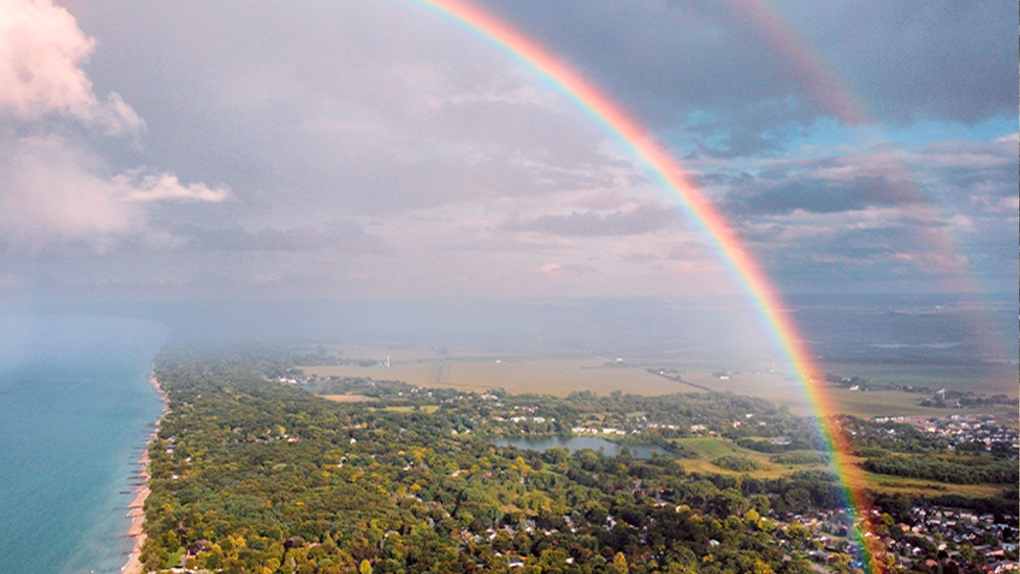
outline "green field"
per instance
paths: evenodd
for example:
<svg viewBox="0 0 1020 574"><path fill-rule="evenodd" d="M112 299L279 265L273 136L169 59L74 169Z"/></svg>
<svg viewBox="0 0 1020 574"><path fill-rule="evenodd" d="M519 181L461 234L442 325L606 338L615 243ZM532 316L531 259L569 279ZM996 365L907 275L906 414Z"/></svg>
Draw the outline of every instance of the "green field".
<svg viewBox="0 0 1020 574"><path fill-rule="evenodd" d="M348 394L344 394L340 395L318 395L325 399L333 402L346 403L354 403L371 402L377 400L373 397L369 397L364 395Z"/></svg>
<svg viewBox="0 0 1020 574"><path fill-rule="evenodd" d="M716 437L690 438L676 439L671 442L683 447L685 451L697 454L697 458L691 459L683 459L681 463L686 472L691 472L736 475L746 475L758 478L775 478L792 473L799 470L812 469L832 470L829 464L786 465L774 463L770 461L772 455L743 448L738 446L728 439ZM748 471L735 471L718 467L712 461L725 456L741 456L750 459L757 465L759 469Z"/></svg>
<svg viewBox="0 0 1020 574"><path fill-rule="evenodd" d="M408 413L415 412L415 406L388 406L381 409L388 412L395 412ZM434 413L439 410L439 405L422 405L417 409L421 412L428 414Z"/></svg>
<svg viewBox="0 0 1020 574"><path fill-rule="evenodd" d="M675 443L700 454L705 458L714 458L726 455L751 453L760 454L736 446L729 440L711 437L705 438L695 438L675 439Z"/></svg>
<svg viewBox="0 0 1020 574"><path fill-rule="evenodd" d="M787 465L771 462L772 455L738 447L728 439L715 437L677 439L673 442L698 455L695 459L684 459L680 462L686 471L709 474L744 475L762 479L773 479L802 470L821 470L837 472L835 463ZM849 457L844 460L852 466L851 471L840 473L848 483L856 487L879 492L934 496L953 493L976 498L997 496L1003 489L1003 485L969 485L945 484L934 481L898 477L867 472L857 467L864 459ZM716 459L728 455L745 456L757 464L760 469L740 472L721 468L711 462Z"/></svg>

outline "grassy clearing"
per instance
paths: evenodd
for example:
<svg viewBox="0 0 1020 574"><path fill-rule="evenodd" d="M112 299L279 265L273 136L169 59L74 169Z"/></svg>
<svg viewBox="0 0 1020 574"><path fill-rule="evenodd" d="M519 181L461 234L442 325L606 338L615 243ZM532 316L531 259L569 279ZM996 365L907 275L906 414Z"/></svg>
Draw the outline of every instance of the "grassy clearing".
<svg viewBox="0 0 1020 574"><path fill-rule="evenodd" d="M817 464L785 465L773 463L770 459L771 455L739 447L727 439L710 437L675 439L673 442L698 455L697 459L683 459L682 464L687 472L709 473L735 475L746 475L758 478L777 478L801 470L816 468L830 470L830 464ZM719 467L711 462L727 456L742 456L752 460L759 468L751 471L735 471Z"/></svg>
<svg viewBox="0 0 1020 574"><path fill-rule="evenodd" d="M380 409L389 412L409 413L415 412L415 406L389 406L382 409ZM439 409L439 405L421 405L419 411L428 414L434 413Z"/></svg>
<svg viewBox="0 0 1020 574"><path fill-rule="evenodd" d="M948 494L956 494L976 498L996 496L1007 487L1003 485L987 485L983 484L969 485L949 484L932 481L879 474L866 471L859 467L864 459L851 456L846 458L847 463L854 465L854 471L844 476L848 486L855 489L863 489L887 493L899 493L907 495L913 495L936 496Z"/></svg>
<svg viewBox="0 0 1020 574"><path fill-rule="evenodd" d="M834 463L796 464L779 464L771 461L771 455L742 448L725 439L713 437L678 439L674 442L699 455L697 459L683 459L681 463L687 472L732 475L745 475L761 479L775 479L803 470L822 470L836 473L837 469ZM864 460L856 457L845 457L846 462L852 466L849 472L839 473L852 488L888 493L899 493L910 495L938 496L952 493L976 498L997 496L1005 487L1001 485L952 485L931 481L877 474L865 471L858 466ZM744 472L734 471L718 467L711 462L724 456L745 456L758 465L760 469Z"/></svg>
<svg viewBox="0 0 1020 574"><path fill-rule="evenodd" d="M318 395L322 398L330 401L342 403L355 403L372 402L377 400L377 398L360 395L343 394L341 395Z"/></svg>
<svg viewBox="0 0 1020 574"><path fill-rule="evenodd" d="M742 449L727 440L711 437L705 438L692 438L676 439L673 442L699 454L699 456L706 458L716 458L722 456L735 454L739 451L745 451L748 449Z"/></svg>

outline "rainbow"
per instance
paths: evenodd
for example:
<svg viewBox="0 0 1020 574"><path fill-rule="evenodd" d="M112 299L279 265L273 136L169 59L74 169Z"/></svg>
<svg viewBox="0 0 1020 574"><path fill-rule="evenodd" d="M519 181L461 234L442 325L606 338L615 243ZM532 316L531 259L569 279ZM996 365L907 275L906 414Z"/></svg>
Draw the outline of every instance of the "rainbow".
<svg viewBox="0 0 1020 574"><path fill-rule="evenodd" d="M608 132L623 143L647 168L650 174L677 199L682 209L708 240L736 282L749 297L787 364L795 371L816 414L823 436L832 455L850 511L865 519L870 505L863 489L852 486L862 484L859 469L848 460L849 447L840 430L827 422L837 411L821 383L820 373L775 287L715 205L696 187L667 150L615 102L550 52L503 21L463 0L409 0L455 24L482 40L496 47L518 62L533 70L553 87L572 100ZM862 532L856 533L866 555L865 567L876 574L885 570L884 566L872 558ZM843 105L837 115L860 122L859 110ZM828 92L838 92L828 80L825 84ZM822 74L820 69L810 68L813 75Z"/></svg>

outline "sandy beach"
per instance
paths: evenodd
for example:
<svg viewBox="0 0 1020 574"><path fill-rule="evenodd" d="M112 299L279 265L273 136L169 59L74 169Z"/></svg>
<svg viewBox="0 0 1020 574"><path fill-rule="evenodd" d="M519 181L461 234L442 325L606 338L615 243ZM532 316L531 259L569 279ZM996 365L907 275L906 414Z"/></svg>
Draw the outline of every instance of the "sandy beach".
<svg viewBox="0 0 1020 574"><path fill-rule="evenodd" d="M144 518L144 503L150 493L148 467L150 461L148 448L143 453L139 461L140 468L137 477L145 481L136 489L134 498L128 507L128 515L133 519L126 536L134 539L134 544L127 563L120 571L125 574L143 574L143 566L140 560L141 550L146 538L143 530ZM164 404L163 415L168 411L168 397L159 385L158 381L153 374L149 380L155 390L159 393ZM148 442L150 446L157 437L159 430L159 422L157 421L155 429Z"/></svg>

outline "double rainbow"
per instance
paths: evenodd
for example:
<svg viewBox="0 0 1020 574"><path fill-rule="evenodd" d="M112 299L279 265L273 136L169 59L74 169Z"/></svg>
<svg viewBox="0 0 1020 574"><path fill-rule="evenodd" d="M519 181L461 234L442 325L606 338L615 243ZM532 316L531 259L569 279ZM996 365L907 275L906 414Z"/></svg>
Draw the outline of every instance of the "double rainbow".
<svg viewBox="0 0 1020 574"><path fill-rule="evenodd" d="M609 133L625 145L647 168L650 174L677 199L680 206L708 240L734 279L749 297L789 366L797 373L818 420L843 488L848 510L864 518L868 507L864 491L851 485L862 483L852 476L861 471L847 460L849 449L842 433L827 422L837 411L820 381L819 371L775 287L715 205L696 187L667 150L615 102L546 49L494 16L463 0L410 0L457 25L478 38L496 47L536 73L587 113ZM866 553L865 567L877 574L885 569L869 553L864 538L858 530L862 550ZM839 114L856 120L860 117L845 109Z"/></svg>

